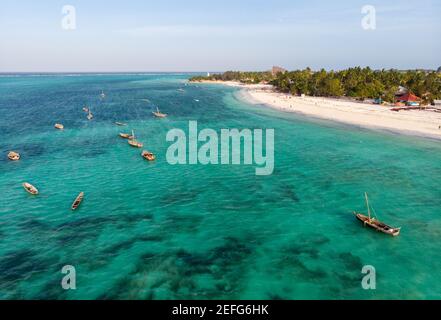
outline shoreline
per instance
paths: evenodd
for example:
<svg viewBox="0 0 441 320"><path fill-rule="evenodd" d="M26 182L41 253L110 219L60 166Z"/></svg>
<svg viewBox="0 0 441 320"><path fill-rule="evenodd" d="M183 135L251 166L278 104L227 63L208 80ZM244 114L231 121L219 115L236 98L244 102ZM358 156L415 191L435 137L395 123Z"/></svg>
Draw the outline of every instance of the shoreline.
<svg viewBox="0 0 441 320"><path fill-rule="evenodd" d="M316 97L306 96L302 97L278 92L270 85L264 85L244 84L233 81L199 81L199 83L216 84L220 84L233 87L242 88L242 98L247 102L253 105L264 105L271 108L286 112L293 112L307 117L311 117L351 125L368 129L374 129L401 134L441 140L441 113L430 111L419 110L399 111L400 112L392 111L390 106L377 105L343 98L343 99L323 97Z"/></svg>

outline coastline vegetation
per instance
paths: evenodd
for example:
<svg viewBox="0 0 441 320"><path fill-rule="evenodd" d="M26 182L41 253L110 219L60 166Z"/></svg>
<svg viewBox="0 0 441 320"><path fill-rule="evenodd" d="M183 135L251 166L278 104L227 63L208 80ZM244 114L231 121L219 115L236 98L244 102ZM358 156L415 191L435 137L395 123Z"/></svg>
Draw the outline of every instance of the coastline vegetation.
<svg viewBox="0 0 441 320"><path fill-rule="evenodd" d="M359 100L370 99L381 99L387 102L394 102L395 95L399 90L400 86L405 88L422 99L422 104L428 104L437 99L441 99L441 73L436 71L412 70L402 71L393 69L389 70L373 70L369 68L355 67L339 71L327 71L323 69L319 71L314 71L309 68L294 71L280 72L274 75L270 72L246 72L230 71L220 74L215 74L208 76L199 76L191 78L190 81L237 81L246 84L268 83L273 85L279 91L296 95L302 95L332 97L351 97Z"/></svg>
<svg viewBox="0 0 441 320"><path fill-rule="evenodd" d="M249 72L231 71L227 71L227 72L209 75L210 76L196 76L191 78L190 81L237 81L246 84L252 84L267 83L271 81L276 80L275 79L270 71L262 72Z"/></svg>

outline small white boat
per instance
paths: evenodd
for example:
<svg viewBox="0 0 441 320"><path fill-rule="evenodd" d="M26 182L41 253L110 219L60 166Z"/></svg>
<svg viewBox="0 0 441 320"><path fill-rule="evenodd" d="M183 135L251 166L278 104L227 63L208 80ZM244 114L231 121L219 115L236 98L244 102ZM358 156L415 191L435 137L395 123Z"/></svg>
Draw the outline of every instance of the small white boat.
<svg viewBox="0 0 441 320"><path fill-rule="evenodd" d="M120 122L116 122L114 123L118 126L127 126L127 124L125 123Z"/></svg>
<svg viewBox="0 0 441 320"><path fill-rule="evenodd" d="M22 184L25 190L29 193L33 195L38 195L39 193L38 189L31 184L26 182Z"/></svg>
<svg viewBox="0 0 441 320"><path fill-rule="evenodd" d="M54 127L57 129L62 130L64 129L64 125L57 123L57 125L56 123Z"/></svg>
<svg viewBox="0 0 441 320"><path fill-rule="evenodd" d="M89 109L89 111L87 117L88 120L92 120L93 119L93 115Z"/></svg>
<svg viewBox="0 0 441 320"><path fill-rule="evenodd" d="M18 161L20 158L20 154L18 152L10 151L8 154L8 158L12 161Z"/></svg>
<svg viewBox="0 0 441 320"><path fill-rule="evenodd" d="M159 118L163 118L167 117L167 114L162 113L160 112L158 107L157 106L157 110L156 112L152 112L154 116L158 117Z"/></svg>
<svg viewBox="0 0 441 320"><path fill-rule="evenodd" d="M100 95L100 98L103 99L106 97L103 91L102 92Z"/></svg>

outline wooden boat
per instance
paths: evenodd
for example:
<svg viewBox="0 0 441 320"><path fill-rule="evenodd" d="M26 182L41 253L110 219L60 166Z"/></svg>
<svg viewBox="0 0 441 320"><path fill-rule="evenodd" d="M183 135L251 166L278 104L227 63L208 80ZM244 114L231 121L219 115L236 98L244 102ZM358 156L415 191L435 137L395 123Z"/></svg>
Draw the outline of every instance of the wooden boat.
<svg viewBox="0 0 441 320"><path fill-rule="evenodd" d="M132 138L128 140L128 144L132 146L132 147L141 148L143 147L143 144L139 142L135 139L135 135L133 129L132 132Z"/></svg>
<svg viewBox="0 0 441 320"><path fill-rule="evenodd" d="M72 210L76 210L79 206L83 200L84 198L84 192L81 192L77 197L73 203L72 204L71 208Z"/></svg>
<svg viewBox="0 0 441 320"><path fill-rule="evenodd" d="M154 154L148 151L143 151L141 155L142 155L142 157L149 161L154 161L156 158Z"/></svg>
<svg viewBox="0 0 441 320"><path fill-rule="evenodd" d="M156 112L152 112L154 116L159 118L163 118L167 117L167 114L161 113L158 108L157 106L157 110Z"/></svg>
<svg viewBox="0 0 441 320"><path fill-rule="evenodd" d="M118 126L127 126L127 124L125 123L120 122L116 122L114 123Z"/></svg>
<svg viewBox="0 0 441 320"><path fill-rule="evenodd" d="M119 135L121 138L128 139L133 139L133 136L129 134L125 133L119 133Z"/></svg>
<svg viewBox="0 0 441 320"><path fill-rule="evenodd" d="M128 144L132 146L132 147L141 148L143 147L143 144L139 142L134 139L129 139L128 142Z"/></svg>
<svg viewBox="0 0 441 320"><path fill-rule="evenodd" d="M20 154L16 152L12 151L11 150L8 154L8 158L12 161L18 161L20 158Z"/></svg>
<svg viewBox="0 0 441 320"><path fill-rule="evenodd" d="M366 204L368 212L368 216L365 215L361 213L355 212L354 213L357 219L363 222L364 226L368 226L380 232L393 236L397 236L400 234L401 228L395 228L383 223L376 218L371 217L371 212L369 204L367 192L365 195Z"/></svg>
<svg viewBox="0 0 441 320"><path fill-rule="evenodd" d="M57 123L57 125L56 123L54 127L57 129L62 130L64 129L64 126L61 124Z"/></svg>
<svg viewBox="0 0 441 320"><path fill-rule="evenodd" d="M26 182L22 184L25 190L29 193L33 195L38 195L39 193L38 189L29 183Z"/></svg>

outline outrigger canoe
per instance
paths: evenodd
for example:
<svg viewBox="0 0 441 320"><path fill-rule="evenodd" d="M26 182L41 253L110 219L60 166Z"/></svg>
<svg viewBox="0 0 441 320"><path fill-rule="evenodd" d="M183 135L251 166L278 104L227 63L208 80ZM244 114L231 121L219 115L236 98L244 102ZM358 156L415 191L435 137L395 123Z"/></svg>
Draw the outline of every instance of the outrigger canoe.
<svg viewBox="0 0 441 320"><path fill-rule="evenodd" d="M128 142L129 145L136 148L142 148L143 146L143 144L142 143L137 141L134 139L129 139Z"/></svg>
<svg viewBox="0 0 441 320"><path fill-rule="evenodd" d="M365 215L361 213L355 212L353 212L357 219L363 222L364 226L367 226L372 228L380 232L390 235L394 236L398 236L400 234L401 228L395 228L388 225L371 216L371 211L370 207L367 193L365 193L365 199L368 212L368 216ZM375 211L374 214L375 216Z"/></svg>
<svg viewBox="0 0 441 320"><path fill-rule="evenodd" d="M377 220L374 218L370 218L367 216L360 213L354 212L355 215L358 220L362 221L365 226L368 226L378 231L394 236L398 236L400 233L401 228L394 228Z"/></svg>
<svg viewBox="0 0 441 320"><path fill-rule="evenodd" d="M132 135L128 142L129 145L133 147L140 148L144 147L142 143L137 141L135 135L134 131L132 129Z"/></svg>
<svg viewBox="0 0 441 320"><path fill-rule="evenodd" d="M143 151L142 154L141 154L143 158L149 161L154 161L156 158L154 154L150 152L146 151Z"/></svg>
<svg viewBox="0 0 441 320"><path fill-rule="evenodd" d="M132 135L125 133L119 133L119 135L121 138L128 139L132 139L133 137Z"/></svg>
<svg viewBox="0 0 441 320"><path fill-rule="evenodd" d="M159 118L163 118L167 117L167 114L165 114L159 111L159 108L157 108L157 110L151 113L156 117Z"/></svg>
<svg viewBox="0 0 441 320"><path fill-rule="evenodd" d="M29 183L26 182L22 184L25 190L29 193L33 195L38 195L39 193L38 189Z"/></svg>
<svg viewBox="0 0 441 320"><path fill-rule="evenodd" d="M20 158L20 154L16 152L12 151L8 153L8 158L12 161L18 161Z"/></svg>
<svg viewBox="0 0 441 320"><path fill-rule="evenodd" d="M77 197L73 203L71 207L72 210L76 210L79 206L83 200L84 198L84 192L81 192Z"/></svg>

